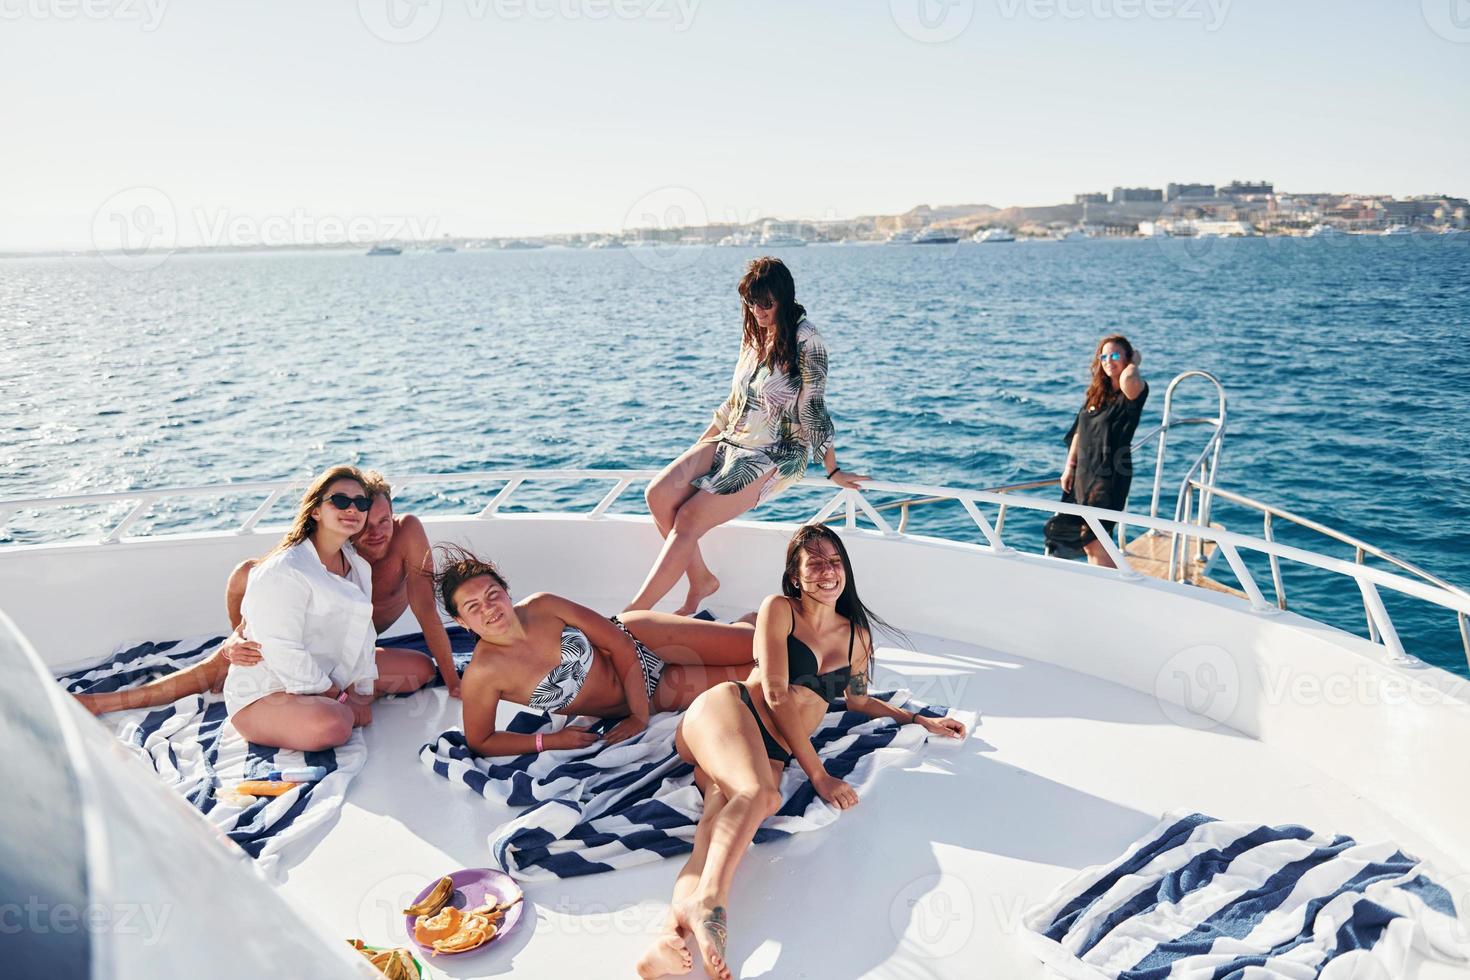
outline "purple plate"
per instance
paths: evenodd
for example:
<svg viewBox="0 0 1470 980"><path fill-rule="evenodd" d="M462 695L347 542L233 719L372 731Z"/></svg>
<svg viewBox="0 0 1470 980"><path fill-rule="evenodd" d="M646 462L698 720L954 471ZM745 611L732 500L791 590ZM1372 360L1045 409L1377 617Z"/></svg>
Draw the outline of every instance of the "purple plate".
<svg viewBox="0 0 1470 980"><path fill-rule="evenodd" d="M488 903L502 903L510 901L522 894L522 889L510 876L498 870L475 868L458 870L449 874L454 890L447 904L463 910L477 908ZM514 929L521 919L525 904L524 899L506 912L495 935L485 944L462 953L478 952L491 947ZM436 953L431 947L418 942L414 928L417 916L407 915L405 919L407 936L419 948L431 956L463 955L461 953ZM439 880L437 877L408 904L415 904L427 897Z"/></svg>

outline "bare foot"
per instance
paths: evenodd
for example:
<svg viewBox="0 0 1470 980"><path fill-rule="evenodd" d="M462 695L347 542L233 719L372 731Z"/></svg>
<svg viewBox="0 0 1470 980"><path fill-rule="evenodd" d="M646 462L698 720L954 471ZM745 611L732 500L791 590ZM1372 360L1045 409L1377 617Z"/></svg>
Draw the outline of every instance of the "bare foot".
<svg viewBox="0 0 1470 980"><path fill-rule="evenodd" d="M639 960L636 968L638 976L647 980L668 975L684 975L692 970L692 956L682 936L677 931L660 935Z"/></svg>
<svg viewBox="0 0 1470 980"><path fill-rule="evenodd" d="M694 901L681 906L675 906L672 913L678 926L689 930L699 948L706 972L714 980L732 980L732 975L725 960L725 953L728 936L727 912L723 905L710 906Z"/></svg>
<svg viewBox="0 0 1470 980"><path fill-rule="evenodd" d="M702 579L698 581L691 581L685 602L674 612L678 615L690 616L699 611L702 602L717 592L720 586L719 580L712 575L707 579Z"/></svg>

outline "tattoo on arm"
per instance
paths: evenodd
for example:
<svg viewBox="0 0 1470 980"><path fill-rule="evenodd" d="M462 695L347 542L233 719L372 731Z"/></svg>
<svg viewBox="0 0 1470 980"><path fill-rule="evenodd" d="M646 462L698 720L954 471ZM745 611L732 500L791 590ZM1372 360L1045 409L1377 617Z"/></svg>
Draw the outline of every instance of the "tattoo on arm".
<svg viewBox="0 0 1470 980"><path fill-rule="evenodd" d="M847 693L856 696L867 696L869 688L869 682L866 672L859 672L851 674L847 688Z"/></svg>

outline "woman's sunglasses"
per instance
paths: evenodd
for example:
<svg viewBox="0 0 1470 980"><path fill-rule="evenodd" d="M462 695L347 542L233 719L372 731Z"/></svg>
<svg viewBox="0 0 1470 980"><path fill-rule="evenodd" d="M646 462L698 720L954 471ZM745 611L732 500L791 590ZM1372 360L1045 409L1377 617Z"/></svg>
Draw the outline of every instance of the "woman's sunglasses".
<svg viewBox="0 0 1470 980"><path fill-rule="evenodd" d="M353 497L343 493L334 493L326 498L338 511L345 511L354 506L358 511L365 513L370 509L371 502L370 498L364 495Z"/></svg>
<svg viewBox="0 0 1470 980"><path fill-rule="evenodd" d="M1111 361L1119 361L1123 359L1123 355L1119 352L1112 352L1098 355L1098 360L1105 363Z"/></svg>
<svg viewBox="0 0 1470 980"><path fill-rule="evenodd" d="M749 299L746 300L746 305L754 309L758 309L763 311L772 309L776 305L774 299L765 296L765 298Z"/></svg>

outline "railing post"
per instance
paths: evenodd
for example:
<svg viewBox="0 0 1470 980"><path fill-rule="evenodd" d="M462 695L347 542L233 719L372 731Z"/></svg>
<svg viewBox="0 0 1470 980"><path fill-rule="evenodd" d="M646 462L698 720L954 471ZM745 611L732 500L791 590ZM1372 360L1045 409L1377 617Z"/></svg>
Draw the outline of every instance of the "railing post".
<svg viewBox="0 0 1470 980"><path fill-rule="evenodd" d="M1395 628L1383 604L1376 586L1360 577L1357 581L1363 596L1365 609L1371 624L1376 621L1378 627L1376 631L1381 634L1383 644L1388 651L1392 660L1396 662L1407 662L1412 659L1405 653Z"/></svg>
<svg viewBox="0 0 1470 980"><path fill-rule="evenodd" d="M99 541L103 544L113 544L118 542L122 536L152 505L156 499L154 495L142 497L139 501L122 521Z"/></svg>
<svg viewBox="0 0 1470 980"><path fill-rule="evenodd" d="M1287 607L1278 556L1272 551L1268 556L1272 577L1277 599L1277 606L1284 611ZM1272 514L1268 510L1263 512L1263 535L1266 542L1275 544L1272 530Z"/></svg>
<svg viewBox="0 0 1470 980"><path fill-rule="evenodd" d="M270 492L267 497L235 532L242 535L250 533L257 524L277 501L283 492L282 488L278 488Z"/></svg>
<svg viewBox="0 0 1470 980"><path fill-rule="evenodd" d="M1261 614L1274 614L1280 611L1266 600L1235 547L1227 542L1216 540L1216 548L1225 555L1227 561L1246 594L1254 611Z"/></svg>
<svg viewBox="0 0 1470 980"><path fill-rule="evenodd" d="M496 495L476 516L480 518L489 518L495 515L499 509L524 482L525 477L517 477L509 480Z"/></svg>
<svg viewBox="0 0 1470 980"><path fill-rule="evenodd" d="M1380 639L1377 625L1374 620L1372 613L1368 606L1365 594L1365 616L1369 633L1369 637L1372 642L1378 643ZM1364 565L1364 551L1361 547L1355 548L1355 564L1360 566ZM1360 587L1362 584L1361 579L1359 581Z"/></svg>
<svg viewBox="0 0 1470 980"><path fill-rule="evenodd" d="M601 519L610 507L622 494L631 483L631 479L623 478L618 480L616 484L599 502L588 515L592 519Z"/></svg>
<svg viewBox="0 0 1470 980"><path fill-rule="evenodd" d="M1466 614L1458 611L1457 616L1459 628L1462 640L1462 645L1466 655L1467 666L1470 666L1470 620L1467 620Z"/></svg>
<svg viewBox="0 0 1470 980"><path fill-rule="evenodd" d="M909 503L905 500L900 507L900 518L898 528L898 533L905 534L909 518Z"/></svg>

